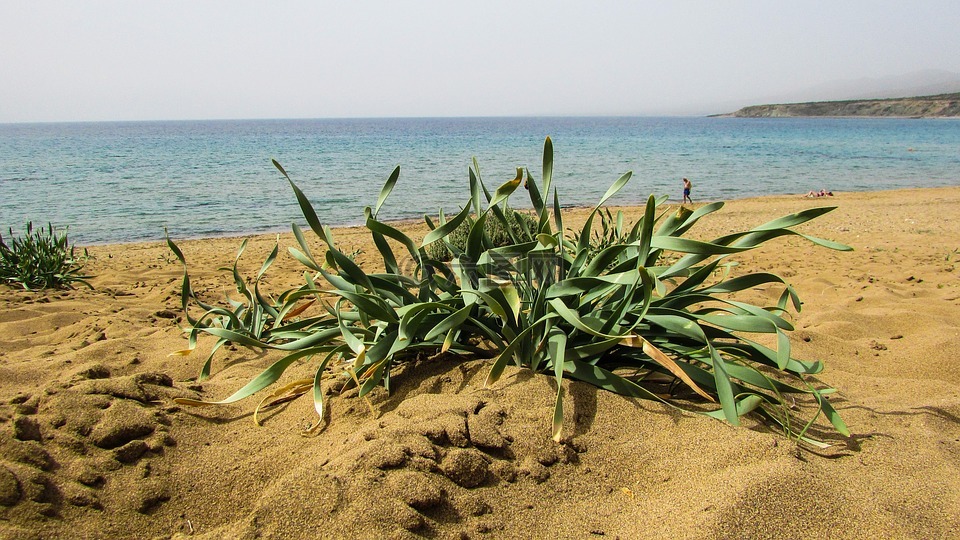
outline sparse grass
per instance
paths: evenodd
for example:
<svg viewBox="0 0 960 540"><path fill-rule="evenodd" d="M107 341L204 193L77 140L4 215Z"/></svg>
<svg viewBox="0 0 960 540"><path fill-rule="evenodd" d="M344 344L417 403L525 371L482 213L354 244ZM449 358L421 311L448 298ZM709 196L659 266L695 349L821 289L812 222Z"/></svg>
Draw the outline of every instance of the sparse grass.
<svg viewBox="0 0 960 540"><path fill-rule="evenodd" d="M311 393L319 419L310 432L320 430L324 416L323 379L336 377L363 397L378 385L390 389L392 368L422 354L458 353L459 357L492 359L486 385L495 384L508 364L557 378L552 432L556 441L563 438L563 377L578 380L621 395L653 400L739 425L742 416L756 414L794 439L825 447L806 434L820 413L843 435L849 431L825 396L834 391L809 378L823 369L820 362L794 359L787 333L793 329L786 315L802 305L788 282L769 272L743 273L730 278L731 257L783 236L798 236L830 249L849 250L847 246L796 232L792 229L833 209L813 208L707 242L682 237L702 218L720 209L724 203L709 203L696 209L660 210L660 203L651 195L640 218L631 226L604 210L603 204L629 182L631 172L616 181L592 210L578 234L568 235L552 181L553 147L548 137L543 152L543 177L538 181L523 169L491 193L483 183L476 160L469 172L469 197L455 216L424 217L430 230L419 244L376 216L399 180L399 166L387 180L374 207L365 208L366 225L384 263L382 273L367 273L339 250L330 228L322 224L309 201L278 163L273 162L291 185L311 231L327 245L321 260L313 255L299 226L292 227L300 247L289 252L307 268L304 285L268 300L257 285L278 251L274 248L249 290L234 268L234 278L245 301L230 309L207 305L192 291L183 255L172 240L167 241L184 265L182 296L191 350L202 333L245 346L280 351L282 356L249 383L221 401L177 400L186 406L234 403L276 383L291 364L313 358L317 368L312 379L291 382L271 393L261 404L279 403ZM510 232L508 200L525 179L534 212L530 239L512 235L509 245L495 246L486 223L493 220ZM783 288L775 306L758 306L735 300L733 294L760 286ZM393 246L401 246L413 261L412 268L400 268ZM451 264L441 261L431 246L439 244L454 257ZM466 241L460 246L452 236L466 224ZM767 347L750 336L765 334L777 347ZM602 232L593 236L593 221L599 213ZM813 408L813 417L799 418L799 412ZM209 357L199 377L210 374ZM199 308L204 313L195 319L190 311Z"/></svg>
<svg viewBox="0 0 960 540"><path fill-rule="evenodd" d="M0 234L0 282L30 290L53 288L72 288L76 282L93 288L86 280L90 277L81 274L84 265L89 256L85 249L82 256L78 256L74 246L70 245L65 230L62 234L49 223L47 228L34 228L32 222L27 222L24 236L15 236L12 229L8 229L11 242L9 246Z"/></svg>

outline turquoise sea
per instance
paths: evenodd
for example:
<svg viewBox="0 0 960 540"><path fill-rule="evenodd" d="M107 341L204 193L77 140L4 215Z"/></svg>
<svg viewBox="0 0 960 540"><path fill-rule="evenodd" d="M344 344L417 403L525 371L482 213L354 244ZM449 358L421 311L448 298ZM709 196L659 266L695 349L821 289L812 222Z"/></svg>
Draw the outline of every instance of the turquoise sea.
<svg viewBox="0 0 960 540"><path fill-rule="evenodd" d="M489 189L514 177L516 166L527 167L539 179L543 139L551 135L555 150L554 183L563 205L592 205L623 172L634 171L633 179L610 204L637 204L652 193L680 200L682 176L692 179L694 201L722 200L769 194L802 193L821 187L838 192L960 185L960 121L943 119L769 119L646 117L552 118L348 119L15 124L0 125L0 231L21 232L26 221L68 227L71 240L81 245L163 239L165 226L176 239L289 230L291 221L303 222L292 190L269 160L276 157L312 201L322 221L332 225L361 223L364 206L374 205L381 186L396 165L401 165L401 177L381 216L391 219L457 211L468 197L468 167L476 156ZM510 202L523 207L524 193L518 193Z"/></svg>

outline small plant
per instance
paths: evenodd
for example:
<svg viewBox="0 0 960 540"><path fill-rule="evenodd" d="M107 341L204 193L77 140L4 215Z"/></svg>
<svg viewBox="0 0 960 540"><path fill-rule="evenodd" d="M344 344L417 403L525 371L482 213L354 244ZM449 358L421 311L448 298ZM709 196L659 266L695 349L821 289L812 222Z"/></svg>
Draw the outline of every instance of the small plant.
<svg viewBox="0 0 960 540"><path fill-rule="evenodd" d="M486 384L495 384L508 364L557 378L552 435L560 442L563 428L563 378L575 379L618 394L651 400L737 424L744 415L757 414L792 438L821 447L828 446L806 434L821 413L841 435L850 432L825 396L833 391L809 379L823 364L793 358L787 332L794 329L784 316L802 306L794 289L780 277L763 271L730 277L730 257L782 236L796 235L830 249L849 250L847 246L799 233L791 229L834 209L814 208L706 242L682 237L702 218L720 209L724 203L706 204L697 209L660 210L661 202L650 196L637 223L627 228L622 217L603 212L603 204L628 183L631 172L614 182L588 216L579 234L567 235L556 190L552 188L553 146L549 137L544 143L543 176L539 183L524 169L491 193L483 184L476 161L469 172L470 197L455 216L424 217L430 230L419 243L376 216L399 180L399 166L386 181L374 208L365 208L366 225L383 261L384 272L367 273L339 249L330 228L321 223L308 199L275 160L274 164L291 185L309 227L326 246L321 262L313 255L299 226L292 227L300 248L289 252L307 268L304 285L270 300L256 286L278 250L269 255L250 291L234 270L234 278L246 303L232 302L233 310L207 305L192 291L184 257L171 239L167 241L184 266L182 295L191 351L201 333L249 347L278 350L283 356L235 393L218 402L178 399L178 403L197 406L232 403L273 385L294 362L315 358L314 378L290 382L264 398L260 405L278 404L310 392L320 419L308 432L317 432L324 420L323 380L338 376L344 388L357 387L362 398L379 385L390 390L393 367L424 354L458 353L457 357L492 358ZM525 179L534 214L523 226L531 236L514 234L507 201ZM774 306L758 306L733 299L735 293L764 285L782 286L782 293ZM486 222L498 221L512 242L495 247ZM414 262L408 273L399 266L394 248L400 245ZM448 265L430 247L439 244L454 257ZM754 334L769 334L775 349L750 338ZM602 233L592 237L593 221L600 214ZM466 239L462 244L452 236L466 224ZM199 378L210 376L210 358L206 360ZM194 305L205 311L195 319L191 314ZM800 413L813 409L813 415L802 419Z"/></svg>
<svg viewBox="0 0 960 540"><path fill-rule="evenodd" d="M637 233L626 226L624 213L618 210L615 217L608 208L602 208L597 213L601 221L599 230L593 230L587 245L588 252L587 261L591 260L600 252L609 247L626 242L631 235ZM571 230L575 244L580 244L581 232Z"/></svg>
<svg viewBox="0 0 960 540"><path fill-rule="evenodd" d="M520 212L508 207L503 210L506 224L498 219L489 219L484 221L484 234L490 241L490 247L502 247L532 241L537 227L537 218L528 213ZM431 258L442 261L451 261L457 253L466 249L467 242L472 225L476 222L476 216L470 216L445 238L445 242L436 242L426 246L426 254Z"/></svg>
<svg viewBox="0 0 960 540"><path fill-rule="evenodd" d="M93 288L86 280L90 277L81 274L82 269L89 256L85 248L82 256L77 256L75 247L69 244L66 232L60 234L49 222L47 228L34 229L31 221L26 226L26 234L22 237L18 237L9 229L11 244L7 245L0 234L0 281L29 290L52 288L72 288L75 282Z"/></svg>
<svg viewBox="0 0 960 540"><path fill-rule="evenodd" d="M231 274L239 300L225 298L230 308L210 305L199 300L190 287L189 277L185 274L181 294L182 306L191 327L188 349L173 353L179 355L188 355L196 345L198 334L201 330L215 334L211 329L228 329L231 334L219 336L202 367L198 380L209 378L213 356L222 346L233 341L249 344L262 341L268 343L289 338L287 334L276 332L279 323L287 323L313 305L316 298L295 306L296 301L304 295L299 292L307 288L285 291L276 300L268 299L260 290L261 280L279 253L279 236L274 247L254 279L251 288L238 270L238 264L247 244L247 239L243 240L231 268L218 268ZM189 302L192 298L205 312L196 320L190 316ZM171 250L186 269L185 257L179 248L168 237L167 241ZM363 250L357 249L346 256L352 263ZM287 298L294 298L292 303ZM328 305L321 299L324 306Z"/></svg>

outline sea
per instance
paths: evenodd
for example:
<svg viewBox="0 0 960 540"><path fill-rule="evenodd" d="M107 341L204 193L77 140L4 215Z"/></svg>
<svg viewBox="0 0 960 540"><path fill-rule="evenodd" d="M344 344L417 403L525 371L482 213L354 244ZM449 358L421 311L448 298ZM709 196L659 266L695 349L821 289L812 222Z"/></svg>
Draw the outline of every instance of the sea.
<svg viewBox="0 0 960 540"><path fill-rule="evenodd" d="M683 176L691 179L695 203L777 194L801 194L820 189L843 192L960 185L960 119L863 118L522 117L518 118L422 118L121 122L0 124L0 235L21 234L27 222L59 227L78 245L163 240L166 231L175 239L239 235L290 230L290 223L304 223L292 189L270 160L276 159L311 200L322 222L333 226L363 223L364 207L375 206L381 187L397 165L401 168L399 181L380 213L381 219L407 219L458 211L469 199L468 169L476 158L484 184L491 190L515 177L516 167L525 167L536 180L541 177L544 138L550 135L554 148L554 185L562 206L592 206L623 173L632 172L631 181L607 204L632 205L643 203L650 194L681 200ZM509 201L516 208L530 207L528 195L521 188Z"/></svg>

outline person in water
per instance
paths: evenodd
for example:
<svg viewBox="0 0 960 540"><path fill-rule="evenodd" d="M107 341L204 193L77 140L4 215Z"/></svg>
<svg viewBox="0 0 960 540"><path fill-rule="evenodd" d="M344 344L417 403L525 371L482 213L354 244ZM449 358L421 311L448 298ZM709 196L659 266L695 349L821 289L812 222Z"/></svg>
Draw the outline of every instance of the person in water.
<svg viewBox="0 0 960 540"><path fill-rule="evenodd" d="M683 203L690 202L688 203L693 204L692 198L690 196L692 188L692 183L685 177L682 179L683 183Z"/></svg>

